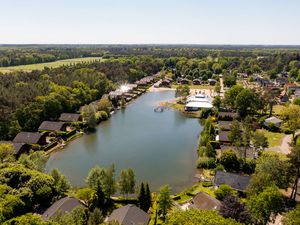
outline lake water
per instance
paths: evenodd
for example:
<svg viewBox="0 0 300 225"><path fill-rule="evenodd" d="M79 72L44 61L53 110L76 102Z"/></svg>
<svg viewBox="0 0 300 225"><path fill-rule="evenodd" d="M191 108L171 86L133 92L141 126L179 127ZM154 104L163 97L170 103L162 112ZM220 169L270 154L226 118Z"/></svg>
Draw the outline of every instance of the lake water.
<svg viewBox="0 0 300 225"><path fill-rule="evenodd" d="M49 159L46 167L47 171L57 167L62 173L66 175L72 184L78 186L84 185L84 180L91 168L97 165L105 168L115 162L117 174L122 170L130 167L134 169L136 176L137 182L147 181L153 191L165 184L169 184L175 192L192 183L195 172L196 150L197 140L202 128L198 120L193 118L187 118L179 112L171 109L164 110L163 112L154 112L154 108L158 106L160 101L166 101L174 98L174 91L167 91L163 92L150 92L145 94L138 98L125 109L120 110L113 114L109 120L101 123L97 128L95 133L85 135L71 142L63 149L52 154Z"/></svg>

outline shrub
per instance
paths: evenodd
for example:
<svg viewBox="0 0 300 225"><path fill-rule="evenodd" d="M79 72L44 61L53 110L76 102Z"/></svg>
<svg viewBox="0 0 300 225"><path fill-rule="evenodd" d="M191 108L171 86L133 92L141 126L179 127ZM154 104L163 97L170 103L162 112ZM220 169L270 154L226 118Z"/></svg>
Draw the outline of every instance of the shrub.
<svg viewBox="0 0 300 225"><path fill-rule="evenodd" d="M202 186L205 187L212 187L213 186L212 182L208 181L204 182L202 182Z"/></svg>
<svg viewBox="0 0 300 225"><path fill-rule="evenodd" d="M226 170L231 171L238 171L240 168L240 164L238 158L233 150L226 150L222 155L220 158L220 162L224 167Z"/></svg>
<svg viewBox="0 0 300 225"><path fill-rule="evenodd" d="M235 195L236 193L236 191L232 189L233 188L228 185L221 185L217 188L219 189L216 189L214 193L217 199L219 200L223 200L228 194Z"/></svg>
<svg viewBox="0 0 300 225"><path fill-rule="evenodd" d="M109 116L108 117L108 113L104 111L100 111L99 114L102 120L107 120Z"/></svg>
<svg viewBox="0 0 300 225"><path fill-rule="evenodd" d="M200 169L212 169L216 167L216 162L215 158L207 157L199 157L199 159L197 161L197 168Z"/></svg>

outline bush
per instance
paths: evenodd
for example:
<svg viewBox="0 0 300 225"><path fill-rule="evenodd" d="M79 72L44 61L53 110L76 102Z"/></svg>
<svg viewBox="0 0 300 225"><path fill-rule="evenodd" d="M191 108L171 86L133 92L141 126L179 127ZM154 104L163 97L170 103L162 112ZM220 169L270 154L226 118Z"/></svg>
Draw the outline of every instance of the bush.
<svg viewBox="0 0 300 225"><path fill-rule="evenodd" d="M199 146L198 149L198 156L200 156L200 157L204 156L204 154L206 149L207 148L203 146Z"/></svg>
<svg viewBox="0 0 300 225"><path fill-rule="evenodd" d="M228 185L220 185L217 190L216 189L214 193L216 197L219 200L223 200L228 194L235 195L236 193L236 191L232 189L233 188Z"/></svg>
<svg viewBox="0 0 300 225"><path fill-rule="evenodd" d="M107 120L109 116L108 117L108 113L104 111L100 111L99 114L101 119L103 120Z"/></svg>
<svg viewBox="0 0 300 225"><path fill-rule="evenodd" d="M243 172L247 174L251 174L255 172L256 163L255 160L251 159L249 160L248 158L247 160L242 162L242 164L241 168Z"/></svg>
<svg viewBox="0 0 300 225"><path fill-rule="evenodd" d="M220 162L224 167L227 171L238 171L240 168L240 163L238 159L238 158L233 150L226 150L222 155L220 158Z"/></svg>
<svg viewBox="0 0 300 225"><path fill-rule="evenodd" d="M202 182L202 186L205 187L212 187L213 186L212 182L208 181L204 182Z"/></svg>
<svg viewBox="0 0 300 225"><path fill-rule="evenodd" d="M199 159L197 161L197 168L200 169L212 169L216 167L216 162L215 158L207 157L199 157Z"/></svg>

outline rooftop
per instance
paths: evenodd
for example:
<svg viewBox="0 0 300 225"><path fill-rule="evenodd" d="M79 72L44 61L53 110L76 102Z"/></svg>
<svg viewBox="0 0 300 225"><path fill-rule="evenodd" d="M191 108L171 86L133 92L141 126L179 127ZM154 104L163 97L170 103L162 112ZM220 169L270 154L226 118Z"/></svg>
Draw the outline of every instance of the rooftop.
<svg viewBox="0 0 300 225"><path fill-rule="evenodd" d="M20 143L33 144L37 144L41 138L42 136L43 135L37 132L21 132L16 135L16 136L13 140L14 143Z"/></svg>
<svg viewBox="0 0 300 225"><path fill-rule="evenodd" d="M249 184L250 180L250 176L246 176L233 173L225 172L221 171L217 171L214 180L214 184L217 186L221 186L219 185L225 184L230 186L234 189L238 191L245 191L247 188Z"/></svg>
<svg viewBox="0 0 300 225"><path fill-rule="evenodd" d="M221 202L218 200L212 197L206 193L200 192L191 200L191 207L198 209L213 210L219 210L220 206L221 206Z"/></svg>
<svg viewBox="0 0 300 225"><path fill-rule="evenodd" d="M62 129L65 124L64 122L57 122L49 121L45 121L39 126L38 130L54 131L58 131L62 130Z"/></svg>
<svg viewBox="0 0 300 225"><path fill-rule="evenodd" d="M59 121L68 122L76 122L80 120L81 116L80 114L72 113L62 113L60 116Z"/></svg>
<svg viewBox="0 0 300 225"><path fill-rule="evenodd" d="M50 206L42 215L43 220L48 220L52 217L56 215L58 212L67 213L71 212L75 207L80 206L85 207L79 200L73 197L66 197L57 201Z"/></svg>
<svg viewBox="0 0 300 225"><path fill-rule="evenodd" d="M124 206L113 211L109 218L108 217L108 221L117 221L120 223L118 224L127 225L145 225L149 223L150 217L147 213L142 210L134 205L129 204L129 205Z"/></svg>

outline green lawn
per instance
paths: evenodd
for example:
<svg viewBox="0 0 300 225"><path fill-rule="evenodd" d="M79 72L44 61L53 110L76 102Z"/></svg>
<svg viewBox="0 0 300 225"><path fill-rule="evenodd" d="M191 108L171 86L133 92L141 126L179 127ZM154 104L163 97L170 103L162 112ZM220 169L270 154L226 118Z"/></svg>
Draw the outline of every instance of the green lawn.
<svg viewBox="0 0 300 225"><path fill-rule="evenodd" d="M205 85L188 85L190 89L214 89L215 86ZM171 84L171 88L177 89L176 88L180 85L178 84L173 84L172 86Z"/></svg>
<svg viewBox="0 0 300 225"><path fill-rule="evenodd" d="M281 142L283 138L286 134L283 133L271 132L264 129L260 129L258 130L262 131L267 138L269 143L269 147L273 147L281 145Z"/></svg>
<svg viewBox="0 0 300 225"><path fill-rule="evenodd" d="M281 115L283 110L285 107L284 105L276 105L273 107L273 111L275 115Z"/></svg>
<svg viewBox="0 0 300 225"><path fill-rule="evenodd" d="M208 194L214 197L215 197L214 191L212 186L210 187L203 187L202 182L198 182L191 187L186 189L172 197L180 197L180 199L176 200L177 203L182 204L183 204L189 200L192 199L192 196L189 195L195 195L200 192L203 192Z"/></svg>
<svg viewBox="0 0 300 225"><path fill-rule="evenodd" d="M84 58L76 58L72 59L60 60L54 62L44 63L35 64L25 65L16 66L6 67L0 67L0 72L4 73L8 73L16 71L27 71L29 72L33 70L42 70L45 68L43 67L56 68L65 65L75 64L85 62L90 62L98 60L103 60L102 57L86 57Z"/></svg>

